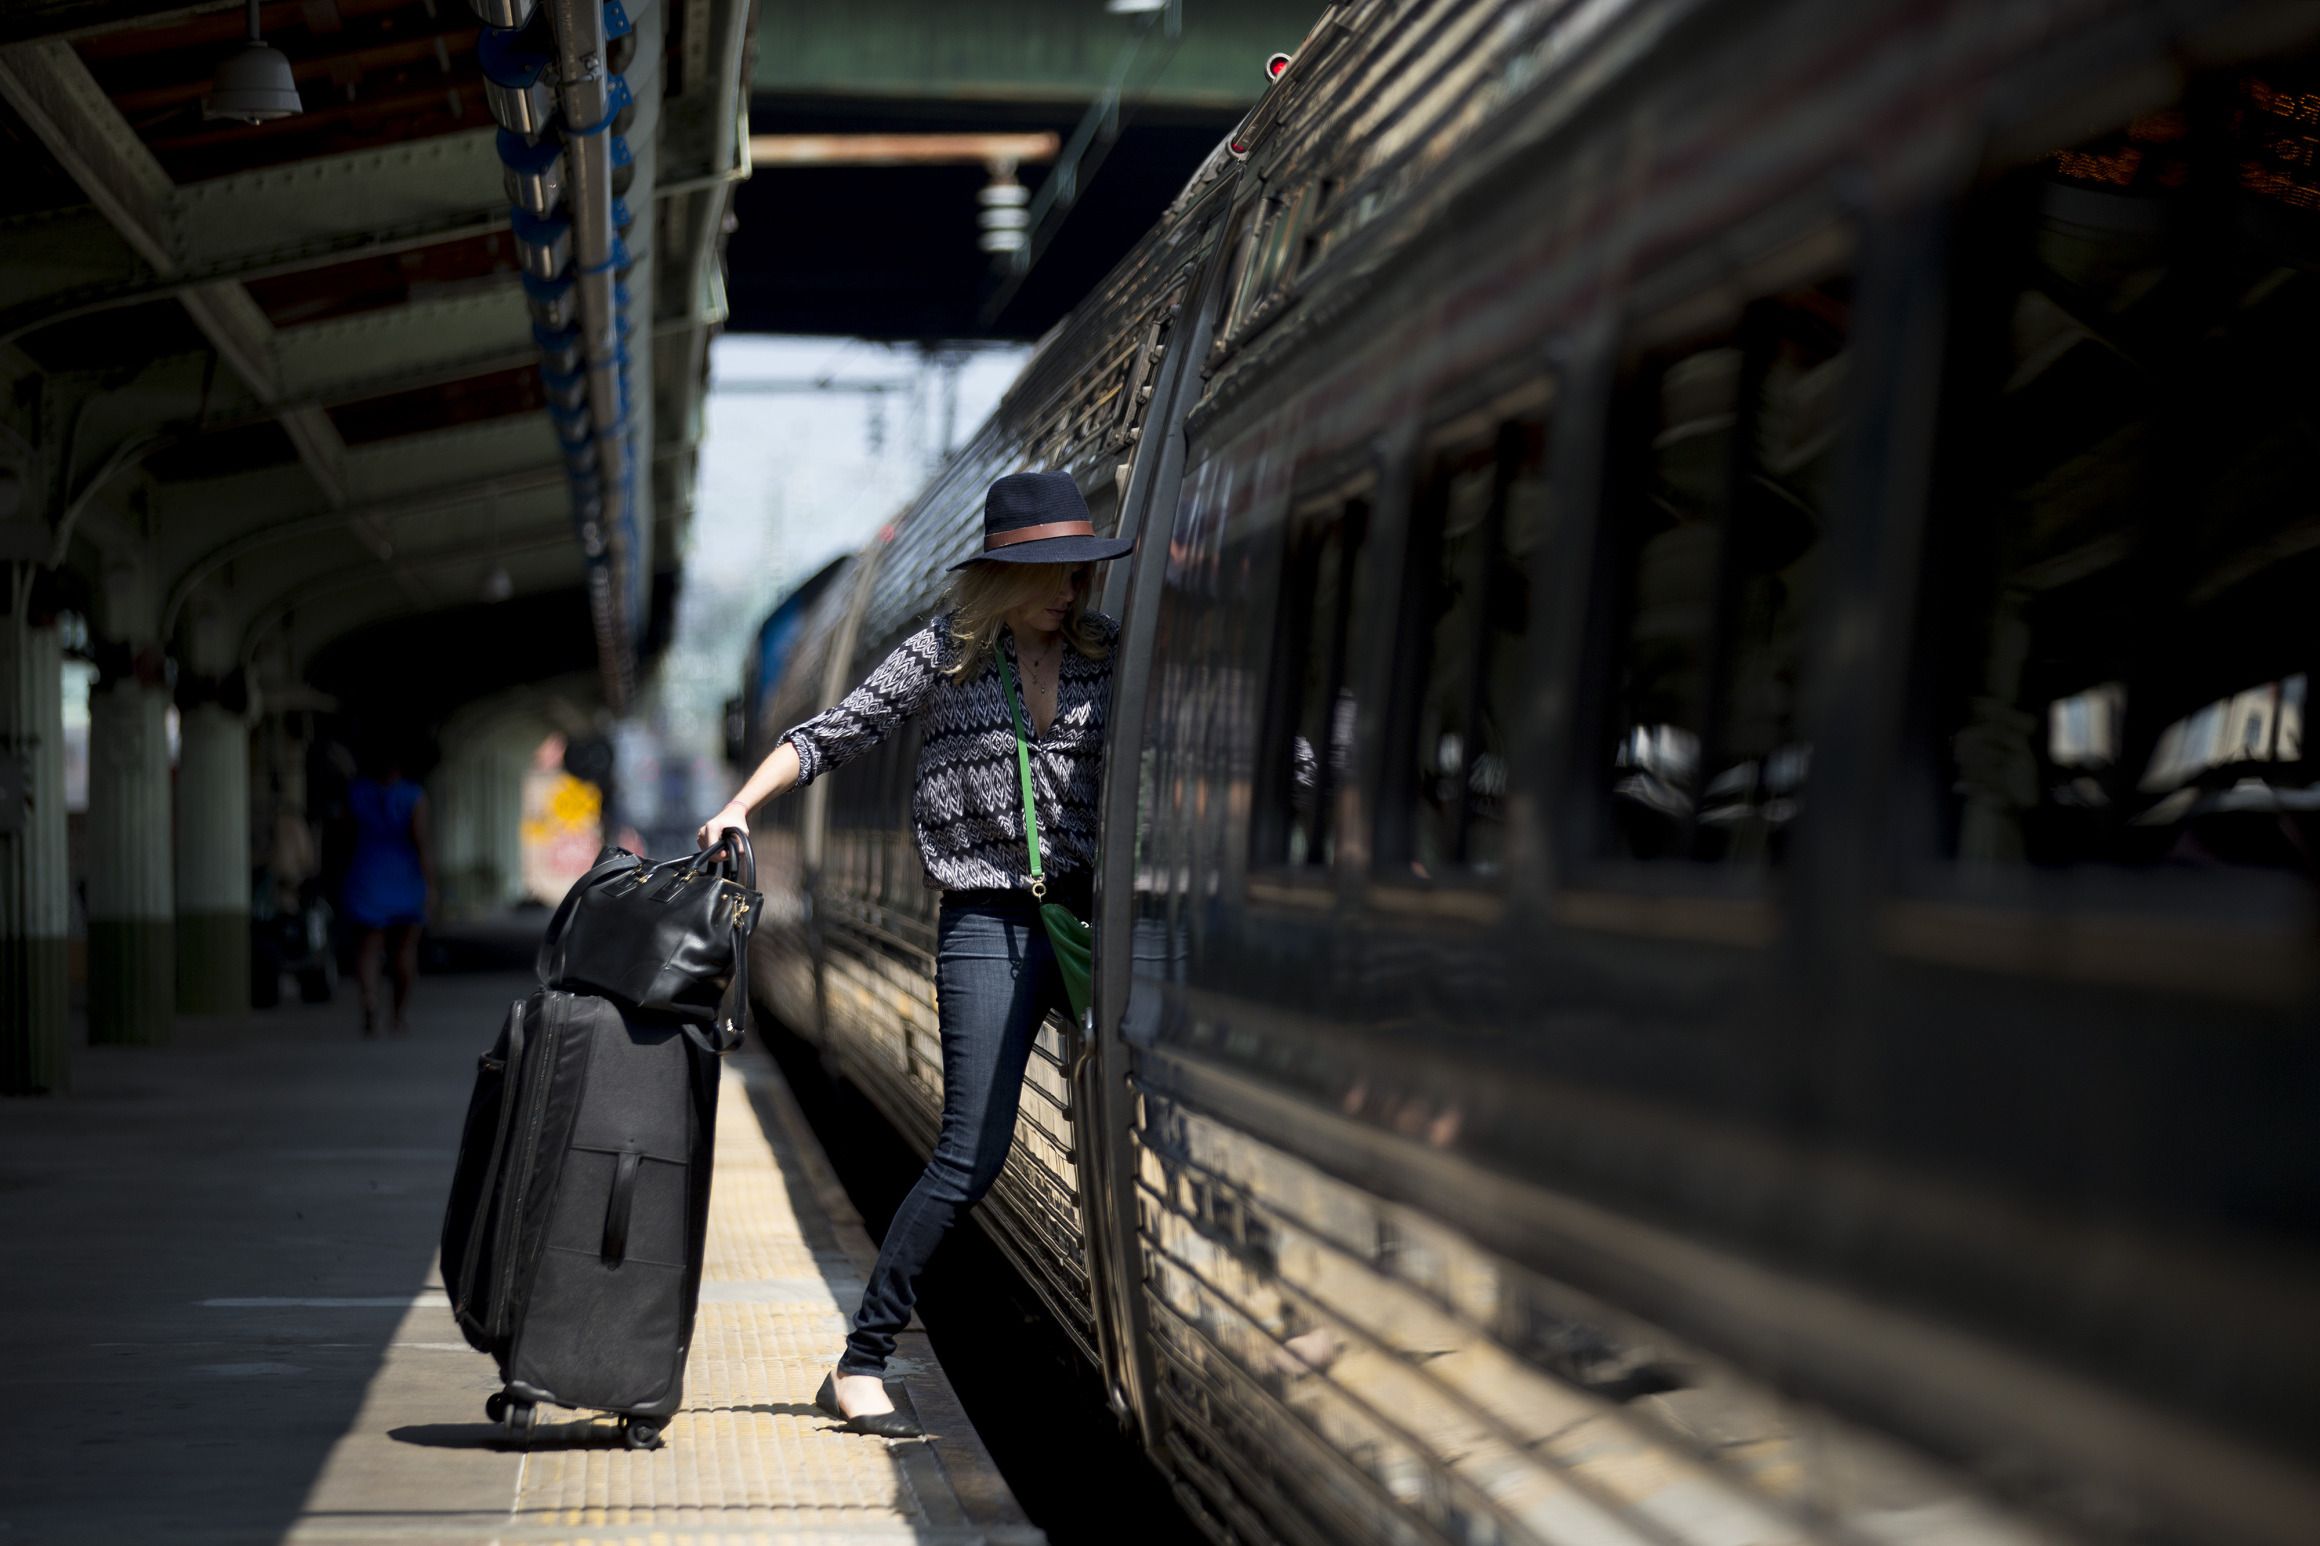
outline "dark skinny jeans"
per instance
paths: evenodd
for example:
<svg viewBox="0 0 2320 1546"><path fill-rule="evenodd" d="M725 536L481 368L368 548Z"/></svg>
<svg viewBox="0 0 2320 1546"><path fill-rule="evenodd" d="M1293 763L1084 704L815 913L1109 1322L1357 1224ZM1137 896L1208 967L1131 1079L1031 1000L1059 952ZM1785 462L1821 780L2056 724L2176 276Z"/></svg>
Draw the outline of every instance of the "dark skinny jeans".
<svg viewBox="0 0 2320 1546"><path fill-rule="evenodd" d="M925 1169L890 1221L837 1369L844 1375L880 1375L912 1313L917 1276L961 1212L985 1195L999 1174L1012 1141L1027 1061L1040 1024L1051 1008L1069 1018L1068 1002L1051 943L1028 892L946 892L938 916L936 976L945 1097L937 1142ZM1086 916L1082 889L1059 881L1050 899L1066 901Z"/></svg>

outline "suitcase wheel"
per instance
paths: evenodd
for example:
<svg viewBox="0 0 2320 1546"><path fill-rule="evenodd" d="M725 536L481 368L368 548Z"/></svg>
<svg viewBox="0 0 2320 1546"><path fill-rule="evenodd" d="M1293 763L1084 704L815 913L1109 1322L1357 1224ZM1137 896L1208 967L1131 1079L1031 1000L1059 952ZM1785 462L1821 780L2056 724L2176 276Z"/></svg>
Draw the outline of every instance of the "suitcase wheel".
<svg viewBox="0 0 2320 1546"><path fill-rule="evenodd" d="M502 1423L506 1416L509 1404L507 1394L503 1391L495 1393L488 1397L485 1406L487 1418L494 1423Z"/></svg>
<svg viewBox="0 0 2320 1546"><path fill-rule="evenodd" d="M533 1430L536 1409L533 1403L518 1401L507 1401L502 1421L507 1434L511 1439L528 1440Z"/></svg>
<svg viewBox="0 0 2320 1546"><path fill-rule="evenodd" d="M628 1449L641 1451L662 1448L662 1424L646 1419L631 1418L623 1422L623 1434Z"/></svg>

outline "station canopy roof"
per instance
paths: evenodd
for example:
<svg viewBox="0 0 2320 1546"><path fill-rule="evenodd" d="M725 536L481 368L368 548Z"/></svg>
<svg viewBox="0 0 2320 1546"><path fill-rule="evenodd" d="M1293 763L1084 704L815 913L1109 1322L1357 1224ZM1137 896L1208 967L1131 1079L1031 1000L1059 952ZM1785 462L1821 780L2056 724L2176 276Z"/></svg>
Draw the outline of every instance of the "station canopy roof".
<svg viewBox="0 0 2320 1546"><path fill-rule="evenodd" d="M631 2L638 182L630 188L628 314L639 519L618 642L606 640L604 595L592 595L531 309L469 0L266 0L260 30L293 70L303 110L259 124L204 116L219 66L246 38L241 0L9 0L0 16L0 358L0 545L91 618L100 656L200 637L276 690L396 680L440 711L522 681L573 676L617 703L661 636L690 507L710 335L722 326L928 340L1036 336L1132 242L1263 88L1265 54L1294 48L1321 7L1264 0L1187 0L1171 26L1091 0L851 0L844 6L717 0ZM981 250L983 194L1005 171L1040 217L1024 265ZM1039 193L1059 163L1073 169L1073 198Z"/></svg>

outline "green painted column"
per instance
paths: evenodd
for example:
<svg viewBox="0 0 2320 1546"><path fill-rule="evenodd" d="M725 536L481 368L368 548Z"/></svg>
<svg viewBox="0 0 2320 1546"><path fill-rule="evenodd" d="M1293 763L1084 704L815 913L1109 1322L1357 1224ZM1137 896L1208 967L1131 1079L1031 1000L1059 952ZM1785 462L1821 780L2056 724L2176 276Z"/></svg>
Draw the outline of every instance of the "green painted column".
<svg viewBox="0 0 2320 1546"><path fill-rule="evenodd" d="M522 832L524 783L530 760L527 745L496 744L485 766L483 810L480 835L490 907L495 910L513 907L523 896L523 865Z"/></svg>
<svg viewBox="0 0 2320 1546"><path fill-rule="evenodd" d="M523 785L531 749L545 732L526 722L512 726L472 717L454 721L445 731L446 756L429 781L429 803L446 908L456 916L469 917L500 911L520 900L522 865L521 834Z"/></svg>
<svg viewBox="0 0 2320 1546"><path fill-rule="evenodd" d="M474 767L470 758L454 750L437 766L426 785L442 911L445 917L466 917L476 911L471 895L475 853L475 815L472 798Z"/></svg>
<svg viewBox="0 0 2320 1546"><path fill-rule="evenodd" d="M175 896L176 1006L187 1013L239 1013L250 1008L250 766L248 728L242 713L214 700L181 707L176 835Z"/></svg>
<svg viewBox="0 0 2320 1546"><path fill-rule="evenodd" d="M54 619L28 615L29 577L21 569L10 574L10 613L0 619L0 755L12 763L4 781L9 808L0 812L0 1094L58 1093L69 1087L71 1036L68 1008L68 946L70 902L64 783L61 644Z"/></svg>
<svg viewBox="0 0 2320 1546"><path fill-rule="evenodd" d="M89 1040L94 1044L157 1045L168 1041L174 1017L176 986L170 772L166 734L167 696L155 670L147 669L100 684L91 696L90 792L85 851L87 856Z"/></svg>

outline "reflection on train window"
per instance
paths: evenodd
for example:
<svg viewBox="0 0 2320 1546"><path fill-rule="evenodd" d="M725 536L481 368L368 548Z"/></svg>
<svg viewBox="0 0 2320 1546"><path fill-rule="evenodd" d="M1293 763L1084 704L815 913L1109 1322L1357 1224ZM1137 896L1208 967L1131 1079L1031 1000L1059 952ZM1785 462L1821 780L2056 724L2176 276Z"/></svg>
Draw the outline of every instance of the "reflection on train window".
<svg viewBox="0 0 2320 1546"><path fill-rule="evenodd" d="M1254 862L1295 867L1328 865L1337 851L1337 804L1350 781L1357 714L1348 668L1350 620L1357 563L1369 519L1367 494L1339 496L1303 507L1292 517L1283 571L1277 652L1276 690L1260 775L1264 789L1252 828Z"/></svg>
<svg viewBox="0 0 2320 1546"><path fill-rule="evenodd" d="M2309 620L2320 577L2320 519L2309 490L2309 451L2320 431L2320 390L2308 364L2320 341L2320 196L2304 120L2320 71L2309 61L2197 82L2181 101L2085 143L2057 149L1984 199L1977 260L1961 271L1955 382L1943 448L1944 517L1934 524L1942 676L1936 755L1946 851L1976 868L2103 866L2254 867L2320 873L2320 797L2303 730L2320 633Z"/></svg>
<svg viewBox="0 0 2320 1546"><path fill-rule="evenodd" d="M1379 853L1386 865L1428 879L1461 868L1482 876L1497 873L1503 862L1510 726L1527 695L1524 644L1533 616L1534 557L1547 524L1545 382L1451 429L1423 465L1413 502L1391 751L1390 786L1380 805Z"/></svg>
<svg viewBox="0 0 2320 1546"><path fill-rule="evenodd" d="M1801 807L1811 756L1799 713L1805 634L1813 604L1848 372L1850 280L1840 278L1759 300L1727 331L1643 358L1631 382L1628 426L1612 482L1614 597L1623 610L1615 648L1609 787L1613 851L1625 857L1758 864L1778 859Z"/></svg>

